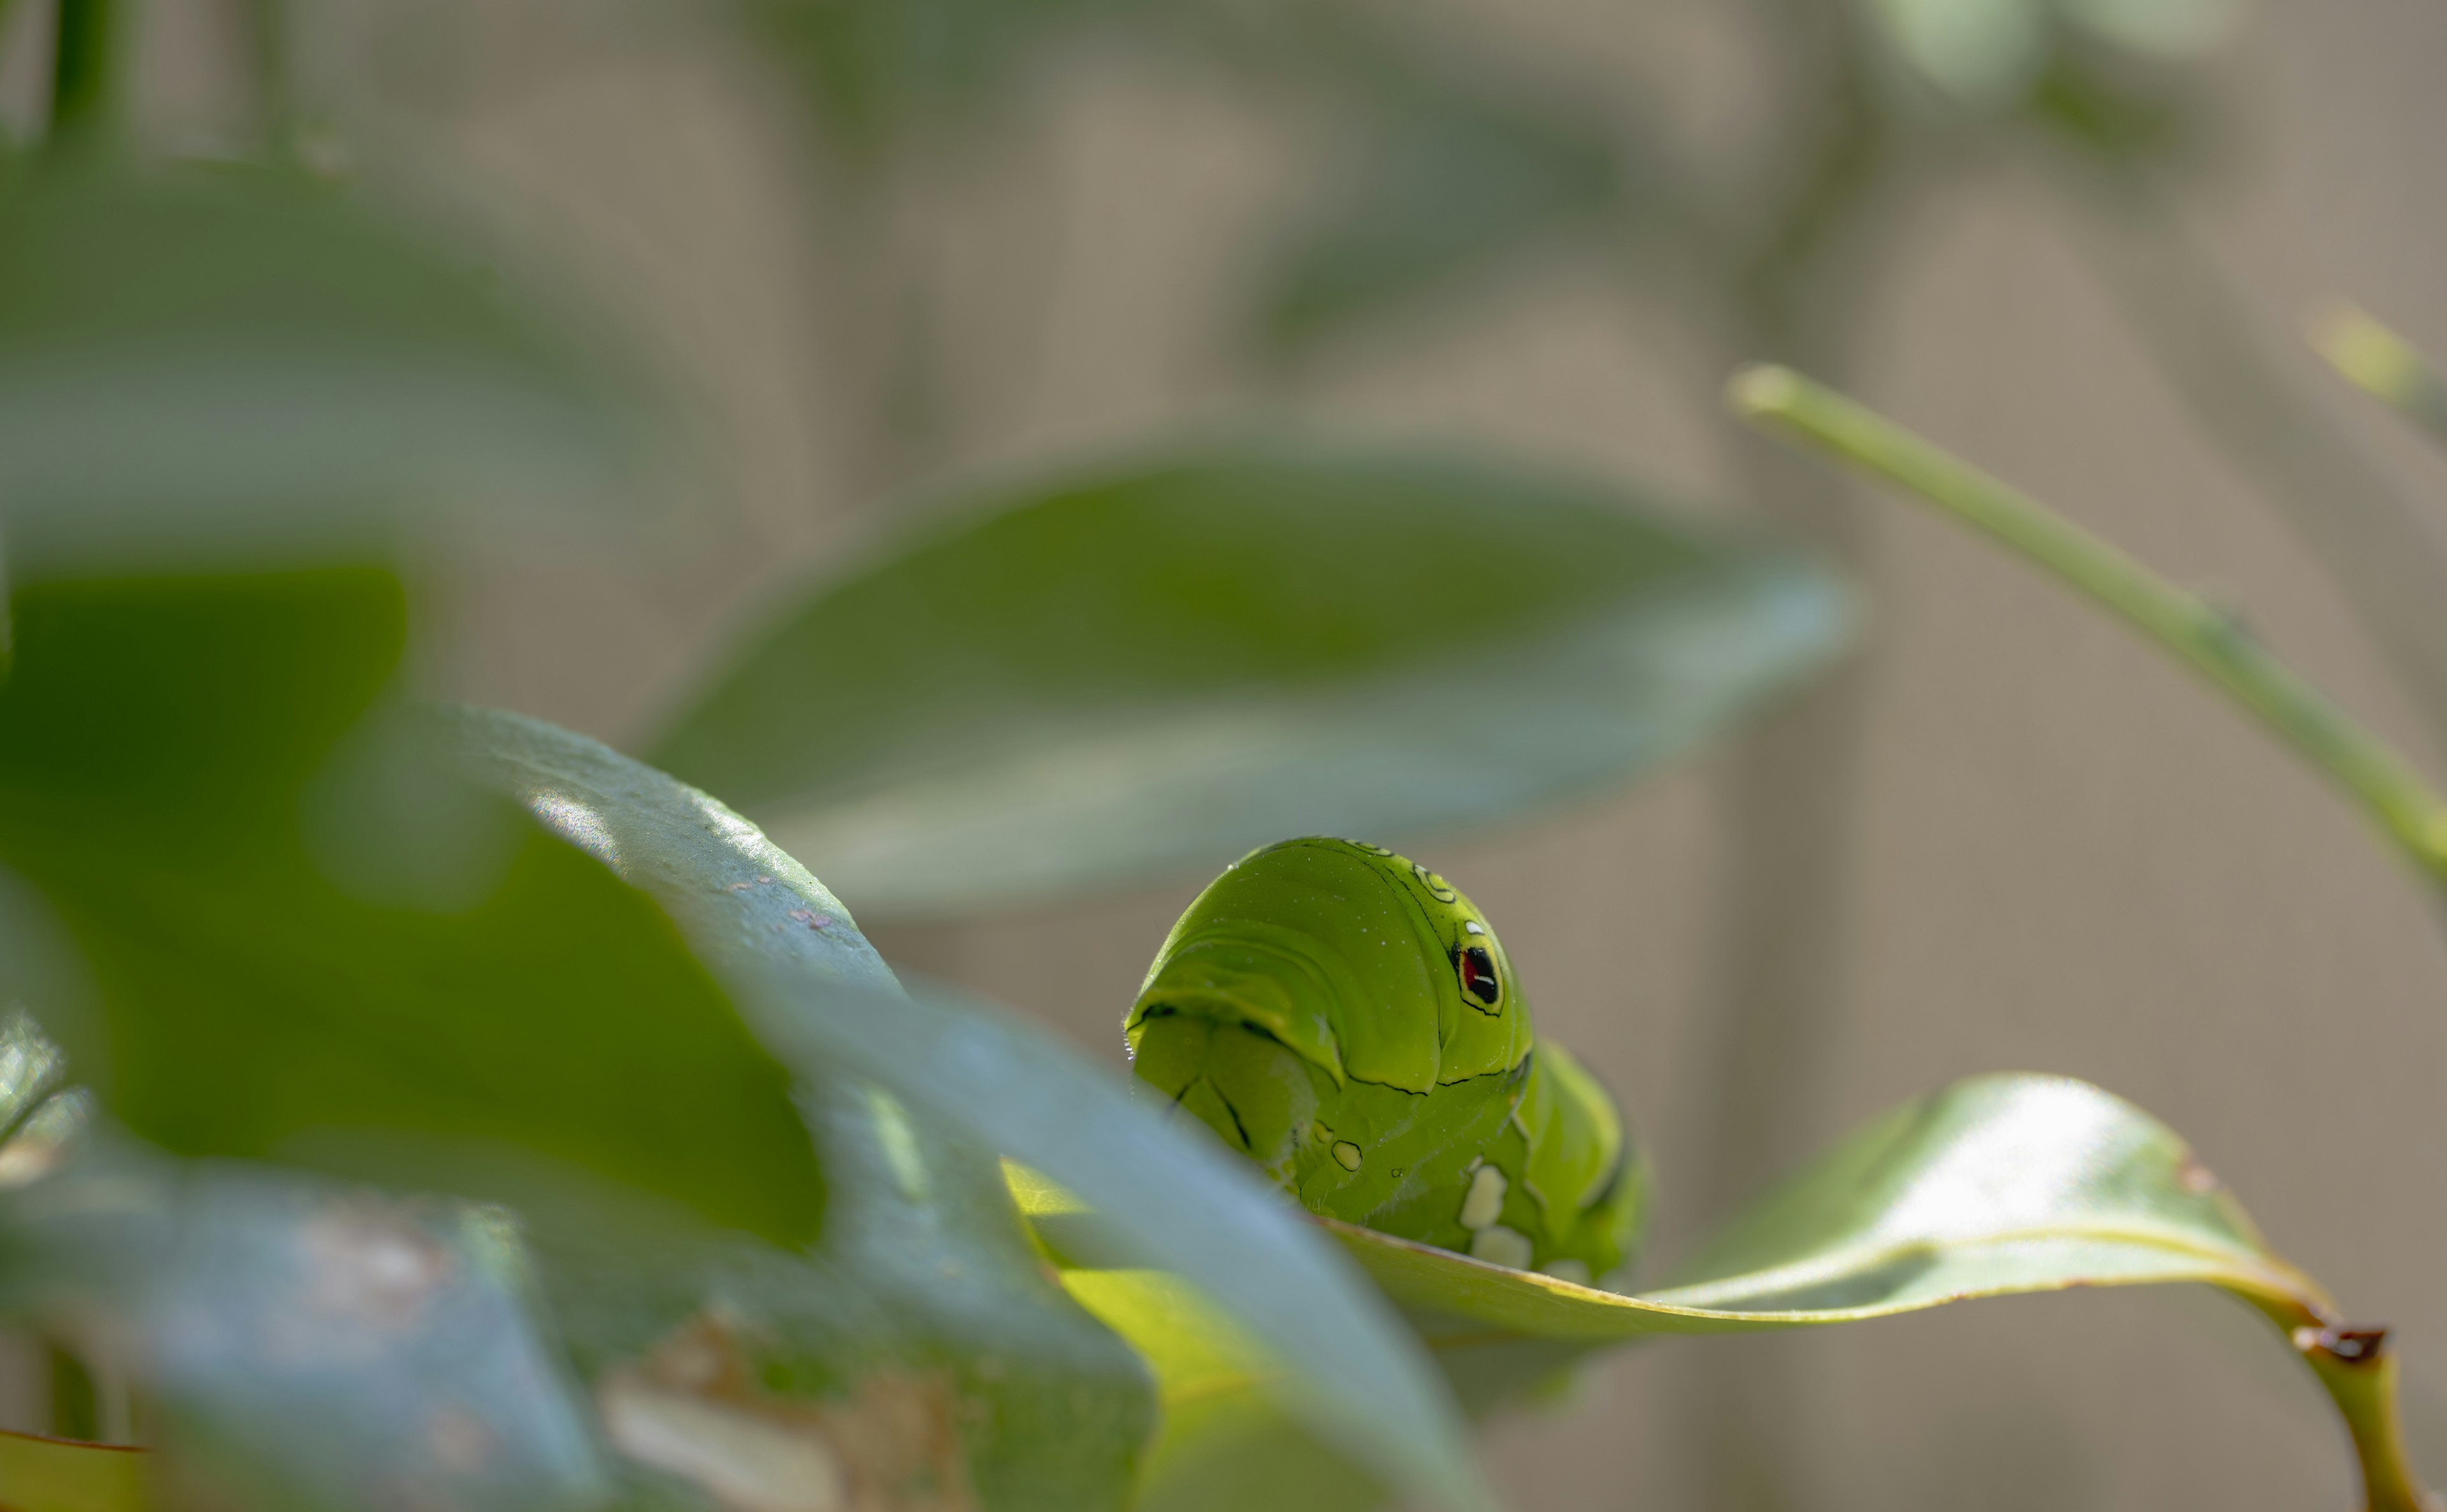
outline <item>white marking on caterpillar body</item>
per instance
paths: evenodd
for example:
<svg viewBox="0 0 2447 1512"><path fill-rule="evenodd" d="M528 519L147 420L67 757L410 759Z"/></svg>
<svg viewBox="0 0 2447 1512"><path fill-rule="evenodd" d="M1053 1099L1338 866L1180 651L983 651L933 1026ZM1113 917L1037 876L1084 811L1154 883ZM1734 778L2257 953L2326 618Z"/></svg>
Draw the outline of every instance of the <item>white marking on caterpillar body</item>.
<svg viewBox="0 0 2447 1512"><path fill-rule="evenodd" d="M1528 1269L1532 1258L1534 1247L1527 1237L1503 1225L1492 1225L1479 1231L1473 1236L1469 1252L1472 1257L1514 1269Z"/></svg>
<svg viewBox="0 0 2447 1512"><path fill-rule="evenodd" d="M1462 1228L1476 1234L1492 1226L1500 1216L1508 1183L1503 1172L1493 1165L1481 1164L1474 1173L1460 1210L1459 1221Z"/></svg>

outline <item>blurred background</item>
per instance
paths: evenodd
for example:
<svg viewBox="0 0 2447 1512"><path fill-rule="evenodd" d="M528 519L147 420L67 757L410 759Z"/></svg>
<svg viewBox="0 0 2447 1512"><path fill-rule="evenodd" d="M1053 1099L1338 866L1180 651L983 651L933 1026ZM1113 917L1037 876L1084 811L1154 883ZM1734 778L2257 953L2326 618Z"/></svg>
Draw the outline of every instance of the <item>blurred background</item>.
<svg viewBox="0 0 2447 1512"><path fill-rule="evenodd" d="M1651 1257L1669 1262L1732 1204L1860 1118L1956 1076L1995 1068L2088 1077L2184 1131L2288 1255L2403 1343L2418 1453L2447 1469L2447 953L2422 894L2347 807L2150 649L1980 542L1741 441L1717 402L1735 362L1774 355L1825 375L2251 616L2260 631L2381 728L2427 758L2424 728L2332 568L2385 572L2409 552L2323 536L2374 491L2447 512L2447 464L2322 369L2293 330L2334 293L2447 347L2447 180L2437 164L2447 12L2421 0L2026 6L1957 0L1438 0L1397 7L1130 0L323 0L292 6L286 48L257 46L266 0L153 0L142 18L141 132L164 153L229 153L272 134L597 318L675 423L661 495L626 517L465 516L434 578L444 633L422 674L430 692L523 711L638 749L690 681L803 589L919 521L958 485L1265 416L1351 435L1468 443L1620 479L1679 506L1750 520L1839 558L1865 591L1868 633L1842 672L1665 779L1506 829L1411 843L1498 921L1541 1018L1622 1094L1660 1171ZM2348 1465L2310 1382L2243 1310L2203 1293L2017 1299L1810 1336L1654 1345L1606 1358L1572 1399L1494 1428L1491 1465L1517 1507L2321 1508L2343 1503ZM1120 1017L1169 922L1205 879L1184 875L1132 893L944 922L856 914L894 963L999 996L1118 1065ZM0 105L21 132L41 117L44 4L7 5Z"/></svg>

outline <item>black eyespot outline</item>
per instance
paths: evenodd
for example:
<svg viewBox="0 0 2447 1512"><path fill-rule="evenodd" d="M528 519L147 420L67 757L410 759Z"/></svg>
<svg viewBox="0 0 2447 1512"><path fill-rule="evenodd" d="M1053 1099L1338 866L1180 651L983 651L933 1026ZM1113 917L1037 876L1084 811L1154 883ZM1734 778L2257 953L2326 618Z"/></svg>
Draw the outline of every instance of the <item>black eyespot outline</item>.
<svg viewBox="0 0 2447 1512"><path fill-rule="evenodd" d="M1500 1011L1503 1005L1503 983L1492 954L1484 945L1475 943L1456 948L1451 954L1464 999L1472 1006L1489 1013Z"/></svg>

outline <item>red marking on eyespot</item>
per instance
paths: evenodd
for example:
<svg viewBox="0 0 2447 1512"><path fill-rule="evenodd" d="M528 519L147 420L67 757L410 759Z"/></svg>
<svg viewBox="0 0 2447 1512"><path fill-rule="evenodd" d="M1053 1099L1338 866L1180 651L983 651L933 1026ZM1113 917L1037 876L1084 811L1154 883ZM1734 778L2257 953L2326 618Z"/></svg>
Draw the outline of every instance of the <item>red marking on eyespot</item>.
<svg viewBox="0 0 2447 1512"><path fill-rule="evenodd" d="M1501 1000L1501 982L1489 952L1483 946L1470 945L1455 954L1455 963L1461 984L1466 992L1482 1005L1494 1008Z"/></svg>

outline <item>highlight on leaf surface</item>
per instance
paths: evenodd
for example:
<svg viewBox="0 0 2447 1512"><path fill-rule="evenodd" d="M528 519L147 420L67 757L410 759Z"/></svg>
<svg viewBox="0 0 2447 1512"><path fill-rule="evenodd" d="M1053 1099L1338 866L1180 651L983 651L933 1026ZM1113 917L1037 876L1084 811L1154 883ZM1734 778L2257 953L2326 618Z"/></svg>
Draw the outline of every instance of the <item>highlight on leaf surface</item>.
<svg viewBox="0 0 2447 1512"><path fill-rule="evenodd" d="M745 811L870 915L969 909L1048 891L1110 885L1174 868L1210 869L1281 835L1321 831L1391 836L1482 822L1622 778L1683 750L1830 656L1849 630L1847 598L1830 576L1801 561L1646 509L1622 490L1482 462L1301 444L1208 446L987 496L792 606L709 685L654 747L654 761Z"/></svg>
<svg viewBox="0 0 2447 1512"><path fill-rule="evenodd" d="M1661 1289L1622 1295L1505 1267L1331 1219L1322 1220L1407 1316L1473 1412L1520 1399L1595 1349L1658 1334L1749 1332L1859 1321L1982 1297L2094 1286L2191 1282L2224 1289L2277 1323L2328 1388L2355 1442L2373 1509L2412 1512L2423 1504L2397 1438L2392 1377L2382 1370L2339 1369L2335 1307L2318 1285L2268 1249L2234 1199L2170 1130L2123 1100L2071 1079L2008 1074L1962 1081L1882 1117L1741 1214ZM1156 1359L1170 1415L1155 1464L1215 1468L1299 1436L1298 1421L1270 1413L1250 1394L1269 1369L1262 1350L1215 1340L1208 1314L1147 1304L1152 1281L1075 1265L1066 1276L1076 1295ZM1158 1505L1204 1505L1193 1488L1161 1485ZM1039 1225L1061 1234L1063 1215L1030 1198ZM1370 1506L1382 1493L1365 1486L1329 1507Z"/></svg>

